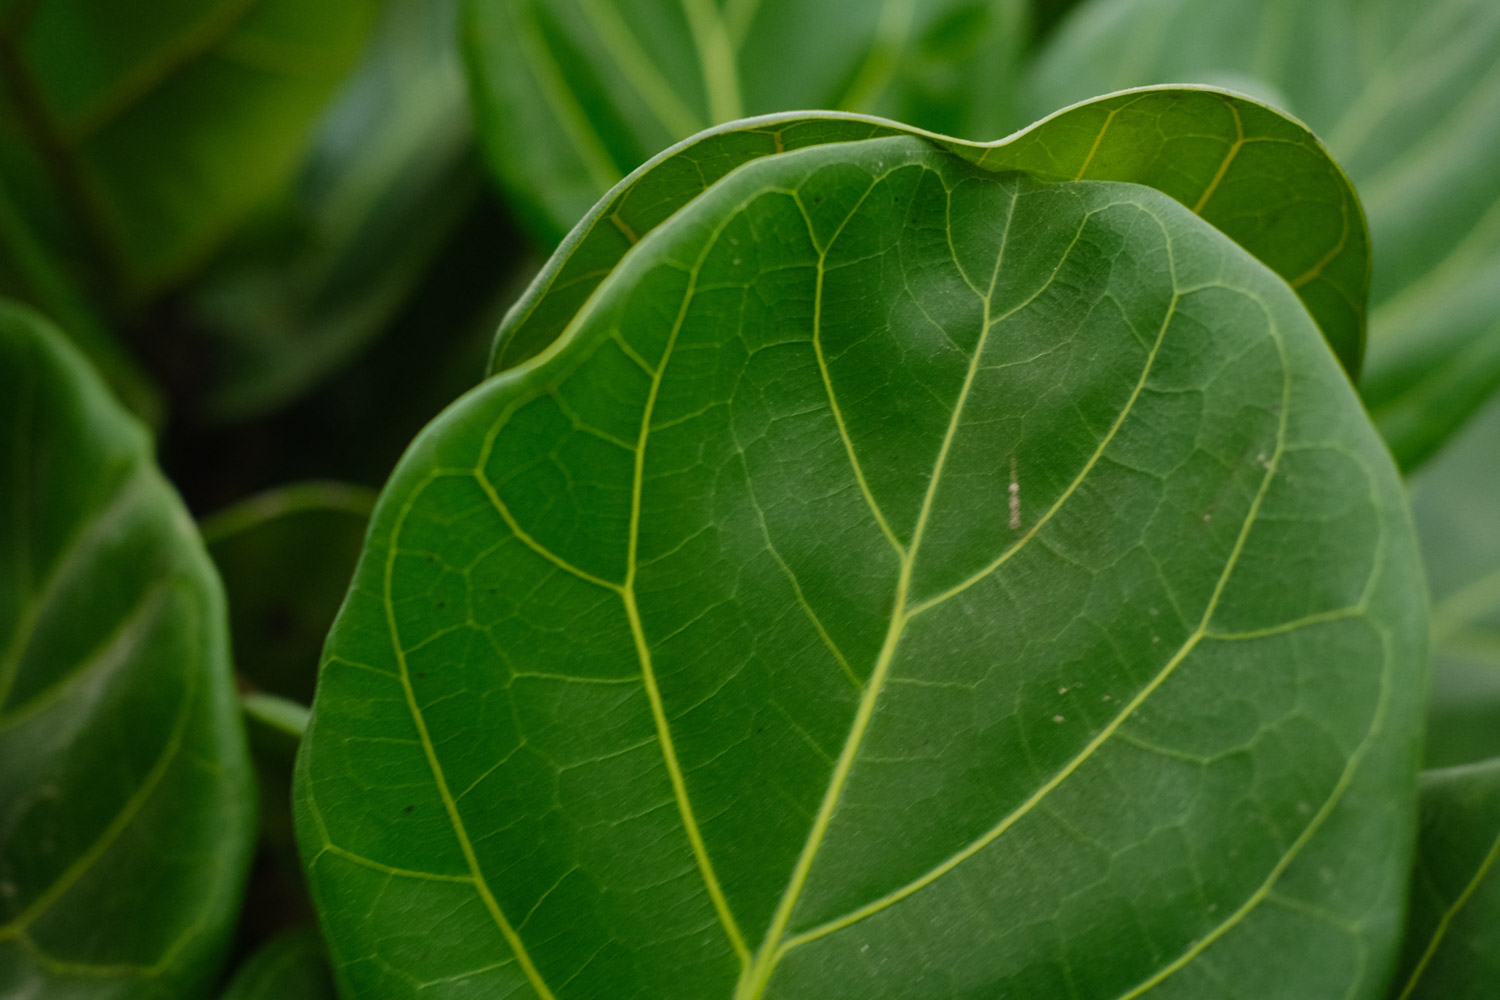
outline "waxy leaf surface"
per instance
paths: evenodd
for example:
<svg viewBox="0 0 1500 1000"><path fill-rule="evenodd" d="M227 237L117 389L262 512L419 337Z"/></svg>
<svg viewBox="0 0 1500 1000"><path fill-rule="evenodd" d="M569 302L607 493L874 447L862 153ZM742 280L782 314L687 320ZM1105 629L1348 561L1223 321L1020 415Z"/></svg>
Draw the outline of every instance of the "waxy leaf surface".
<svg viewBox="0 0 1500 1000"><path fill-rule="evenodd" d="M1311 125L1354 180L1369 221L1375 252L1370 302L1370 355L1360 390L1402 467L1414 467L1431 455L1500 385L1500 5L1488 0L1412 3L1405 0L1330 0L1303 4L1267 0L1095 0L1078 8L1040 58L1030 83L1030 110L1037 115L1103 91L1167 82L1213 83L1252 93L1289 110Z"/></svg>
<svg viewBox="0 0 1500 1000"><path fill-rule="evenodd" d="M195 995L210 984L232 931L254 836L255 798L232 680L221 587L181 503L155 467L147 433L121 409L78 353L32 313L0 306L0 538L0 995L84 998L165 998Z"/></svg>
<svg viewBox="0 0 1500 1000"><path fill-rule="evenodd" d="M466 0L467 56L483 145L494 168L535 230L550 247L608 190L651 156L707 127L752 115L816 108L883 114L942 132L989 140L1014 128L1011 100L1026 16L1025 0Z"/></svg>
<svg viewBox="0 0 1500 1000"><path fill-rule="evenodd" d="M746 163L630 248L547 352L469 392L419 436L382 495L352 591L331 635L297 775L298 837L333 958L350 996L726 999L995 997L1373 998L1386 988L1408 874L1427 609L1411 528L1393 466L1316 327L1288 285L1175 200L1140 185L995 174L920 138L900 136L810 147Z"/></svg>
<svg viewBox="0 0 1500 1000"><path fill-rule="evenodd" d="M1144 184L1169 194L1242 245L1294 287L1348 371L1358 372L1363 348L1369 241L1353 187L1304 126L1252 101L1212 90L1172 87L1113 95L1069 108L1001 141L977 144L927 133L891 122L849 115L784 115L737 123L708 132L662 154L623 181L578 224L539 278L508 315L498 333L492 371L502 370L535 355L558 336L586 298L636 242L732 170L752 160L810 146L894 135L916 135L992 171L1022 171L1046 181L1107 180Z"/></svg>
<svg viewBox="0 0 1500 1000"><path fill-rule="evenodd" d="M1405 951L1390 1000L1487 1000L1500 982L1500 759L1482 764L1428 772L1422 778L1421 826Z"/></svg>

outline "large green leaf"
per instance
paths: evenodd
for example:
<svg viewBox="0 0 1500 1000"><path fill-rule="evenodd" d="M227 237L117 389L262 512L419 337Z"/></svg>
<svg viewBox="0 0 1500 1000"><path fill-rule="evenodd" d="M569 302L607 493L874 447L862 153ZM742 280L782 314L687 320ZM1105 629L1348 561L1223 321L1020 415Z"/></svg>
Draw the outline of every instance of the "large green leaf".
<svg viewBox="0 0 1500 1000"><path fill-rule="evenodd" d="M254 791L231 677L222 590L183 506L154 466L146 432L124 413L76 351L31 313L0 305L0 603L0 995L84 998L186 997L208 985L233 927L254 833Z"/></svg>
<svg viewBox="0 0 1500 1000"><path fill-rule="evenodd" d="M1369 217L1375 249L1369 362L1361 391L1402 466L1413 467L1430 455L1500 384L1500 4L1485 0L1414 3L1407 0L1328 0L1296 4L1278 0L1094 0L1078 9L1041 59L1031 82L1033 112L1040 113L1099 92L1162 82L1198 81L1228 85L1267 98L1300 116L1315 129L1353 178Z"/></svg>
<svg viewBox="0 0 1500 1000"><path fill-rule="evenodd" d="M306 392L387 330L461 220L485 192L483 168L473 144L470 108L457 43L457 0L386 0L381 22L364 59L321 124L297 184L275 221L242 238L195 291L194 312L221 352L221 373L210 393L209 407L215 417L234 419L262 413Z"/></svg>
<svg viewBox="0 0 1500 1000"><path fill-rule="evenodd" d="M707 127L752 115L817 107L886 115L949 134L990 138L1008 131L1015 121L1009 99L1027 17L1026 0L481 0L465 0L468 60L483 146L498 177L514 195L533 228L549 245L559 239L616 182L657 152Z"/></svg>
<svg viewBox="0 0 1500 1000"><path fill-rule="evenodd" d="M809 146L900 134L921 135L991 170L1020 170L1047 181L1088 179L1127 181L1157 188L1185 204L1246 248L1294 286L1348 370L1358 372L1364 341L1364 307L1369 264L1369 241L1358 202L1346 178L1304 127L1254 102L1218 91L1175 87L1112 95L1066 109L1002 141L980 144L939 136L876 119L847 115L780 115L714 129L661 154L623 181L580 222L536 282L510 312L497 335L492 371L503 370L535 355L558 336L580 306L633 244L734 168L760 157Z"/></svg>
<svg viewBox="0 0 1500 1000"><path fill-rule="evenodd" d="M1496 984L1500 982L1500 759L1486 764L1429 772L1423 776L1419 854L1412 887L1412 910L1403 958L1390 1000L1487 1000L1495 995Z"/></svg>
<svg viewBox="0 0 1500 1000"><path fill-rule="evenodd" d="M1433 680L1427 763L1433 767L1445 767L1500 756L1500 460L1500 398L1498 394L1447 448L1412 480L1412 503L1433 598Z"/></svg>
<svg viewBox="0 0 1500 1000"><path fill-rule="evenodd" d="M331 635L297 775L298 836L331 951L352 997L692 998L1206 997L1370 998L1386 988L1408 874L1427 613L1420 568L1394 467L1317 329L1288 285L1176 201L1147 187L1107 182L1050 183L984 169L922 138L899 136L816 146L752 161L720 180L628 251L549 350L467 394L418 437L381 498L353 588Z"/></svg>
<svg viewBox="0 0 1500 1000"><path fill-rule="evenodd" d="M290 173L317 114L357 55L373 17L377 0L154 0L145 4L100 0L3 0L0 4L0 179L52 255L84 264L84 276L93 291L129 299L159 288L195 264Z"/></svg>
<svg viewBox="0 0 1500 1000"><path fill-rule="evenodd" d="M304 930L289 931L272 940L255 953L238 972L222 996L222 1000L334 1000L335 994L322 946L315 932Z"/></svg>

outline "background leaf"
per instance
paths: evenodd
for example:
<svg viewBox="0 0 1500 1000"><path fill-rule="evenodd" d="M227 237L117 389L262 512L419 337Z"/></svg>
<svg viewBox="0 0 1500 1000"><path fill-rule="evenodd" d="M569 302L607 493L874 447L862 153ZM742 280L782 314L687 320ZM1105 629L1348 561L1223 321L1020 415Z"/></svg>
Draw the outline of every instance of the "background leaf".
<svg viewBox="0 0 1500 1000"><path fill-rule="evenodd" d="M375 494L365 488L334 482L310 482L279 488L248 499L203 521L202 533L228 592L235 660L240 675L253 687L306 704L310 703L322 645L348 585L362 543Z"/></svg>
<svg viewBox="0 0 1500 1000"><path fill-rule="evenodd" d="M132 302L174 280L202 259L247 213L283 183L294 168L310 126L359 52L376 9L376 0L160 0L144 5L101 0L8 0L0 5L0 175L30 227L56 257L87 263L84 278L89 290Z"/></svg>
<svg viewBox="0 0 1500 1000"><path fill-rule="evenodd" d="M1025 36L1027 0L627 0L465 0L466 48L481 141L492 167L544 244L553 245L613 185L654 154L710 126L753 115L817 107L880 114L948 134L980 138L998 137L1018 125L1008 99Z"/></svg>
<svg viewBox="0 0 1500 1000"><path fill-rule="evenodd" d="M456 0L386 0L378 29L359 66L321 123L288 202L236 242L193 295L192 312L219 347L219 375L205 405L213 418L234 420L257 415L295 398L346 363L387 330L481 195L485 175L472 139L469 100L458 51Z"/></svg>
<svg viewBox="0 0 1500 1000"><path fill-rule="evenodd" d="M1423 776L1419 856L1412 887L1412 909L1402 963L1391 994L1392 1000L1479 1000L1493 995L1495 985L1500 979L1500 764L1499 760L1480 765L1429 772Z"/></svg>
<svg viewBox="0 0 1500 1000"><path fill-rule="evenodd" d="M152 461L148 435L117 404L75 350L35 315L7 305L0 311L0 564L0 995L80 998L189 996L209 985L233 927L254 834L254 793L232 681L221 588L191 522Z"/></svg>
<svg viewBox="0 0 1500 1000"><path fill-rule="evenodd" d="M1374 997L1385 989L1407 884L1426 607L1413 539L1395 469L1291 288L1174 200L1136 184L1044 182L985 170L923 139L893 136L761 157L724 178L629 250L548 352L463 396L416 441L382 496L351 595L332 632L297 776L298 837L335 963L353 995L444 997L480 992L553 998L1138 997Z"/></svg>
<svg viewBox="0 0 1500 1000"><path fill-rule="evenodd" d="M1446 450L1420 471L1411 484L1412 504L1433 597L1433 671L1427 756L1428 767L1447 767L1500 756L1500 463L1496 460L1500 431L1500 399L1498 395L1462 432Z"/></svg>
<svg viewBox="0 0 1500 1000"><path fill-rule="evenodd" d="M305 929L286 933L264 946L239 970L221 1000L333 1000L336 996L324 953L316 932Z"/></svg>
<svg viewBox="0 0 1500 1000"><path fill-rule="evenodd" d="M517 302L498 331L491 371L503 370L536 354L557 337L575 312L633 244L738 165L778 152L881 135L920 134L992 170L1018 169L1047 181L1089 179L1127 181L1157 188L1190 208L1231 237L1293 285L1348 371L1358 372L1364 343L1364 311L1370 248L1357 200L1346 178L1304 127L1258 104L1222 92L1176 87L1110 95L1064 110L1004 140L982 144L928 134L887 121L844 115L781 115L713 130L660 155L619 185L582 220L528 292Z"/></svg>
<svg viewBox="0 0 1500 1000"><path fill-rule="evenodd" d="M1371 295L1370 353L1361 391L1400 464L1407 469L1424 462L1500 385L1500 41L1500 6L1488 0L1420 4L1396 0L1337 0L1299 5L1268 0L1095 0L1078 7L1040 58L1030 81L1030 108L1036 115L1104 91L1164 82L1201 82L1233 87L1284 107L1310 124L1353 179L1368 217L1375 250Z"/></svg>

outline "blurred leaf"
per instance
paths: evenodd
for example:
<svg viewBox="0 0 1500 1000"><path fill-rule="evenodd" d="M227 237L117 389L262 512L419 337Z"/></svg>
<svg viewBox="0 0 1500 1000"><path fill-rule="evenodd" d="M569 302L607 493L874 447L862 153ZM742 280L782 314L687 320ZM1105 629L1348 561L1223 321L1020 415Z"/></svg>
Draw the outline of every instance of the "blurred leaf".
<svg viewBox="0 0 1500 1000"><path fill-rule="evenodd" d="M159 428L165 417L159 392L131 355L113 335L68 272L33 233L0 179L0 295L33 304L50 317L85 355L127 409L154 431Z"/></svg>
<svg viewBox="0 0 1500 1000"><path fill-rule="evenodd" d="M335 1000L336 995L326 956L316 932L309 928L284 933L263 946L239 970L220 1000Z"/></svg>
<svg viewBox="0 0 1500 1000"><path fill-rule="evenodd" d="M1430 772L1423 776L1419 852L1414 877L1406 946L1390 1000L1493 1000L1500 980L1500 759L1483 764Z"/></svg>
<svg viewBox="0 0 1500 1000"><path fill-rule="evenodd" d="M94 998L193 996L213 978L235 920L254 833L255 797L232 680L221 586L189 518L152 461L149 437L115 402L82 357L33 313L0 305L0 570L0 996Z"/></svg>
<svg viewBox="0 0 1500 1000"><path fill-rule="evenodd" d="M1452 443L1413 479L1412 504L1433 596L1433 672L1431 718L1428 729L1427 766L1444 767L1500 756L1500 397L1498 393Z"/></svg>
<svg viewBox="0 0 1500 1000"><path fill-rule="evenodd" d="M1040 59L1030 82L1031 108L1038 114L1102 91L1156 83L1194 81L1234 87L1285 107L1309 123L1352 177L1369 218L1375 255L1371 294L1370 349L1361 392L1403 468L1413 468L1432 454L1500 385L1500 5L1491 0L1452 0L1432 4L1398 0L1320 0L1311 4L1267 0L1095 0L1077 9Z"/></svg>
<svg viewBox="0 0 1500 1000"><path fill-rule="evenodd" d="M1025 34L1027 0L465 0L466 51L483 147L495 172L544 244L553 245L613 185L653 155L704 128L748 116L802 109L832 109L879 114L948 134L990 140L1017 124L1009 98Z"/></svg>
<svg viewBox="0 0 1500 1000"><path fill-rule="evenodd" d="M0 175L29 227L57 258L81 265L81 283L111 308L133 303L185 275L289 175L302 152L308 130L363 46L378 0L156 0L138 4L109 0L9 0L0 4Z"/></svg>
<svg viewBox="0 0 1500 1000"><path fill-rule="evenodd" d="M195 295L194 312L218 343L222 369L207 404L214 417L239 420L276 407L304 392L380 335L392 322L482 190L482 168L473 149L468 98L457 49L456 0L387 0L384 17L364 61L323 121L292 200L233 248Z"/></svg>
<svg viewBox="0 0 1500 1000"><path fill-rule="evenodd" d="M383 492L350 596L331 633L295 785L299 838L327 938L351 996L883 1000L1218 997L1367 1000L1383 992L1408 880L1428 609L1402 486L1356 395L1289 285L1162 191L1102 180L1048 184L947 140L888 134L895 126L843 118L844 139L757 158L721 178L623 254L548 350L465 394L418 437Z"/></svg>
<svg viewBox="0 0 1500 1000"><path fill-rule="evenodd" d="M364 488L334 482L309 482L276 489L246 500L203 521L202 534L228 591L235 659L239 673L255 687L306 704L311 701L318 662L327 632L347 589L364 537L367 521L374 504L374 493Z"/></svg>
<svg viewBox="0 0 1500 1000"><path fill-rule="evenodd" d="M943 147L994 170L1022 170L1044 181L1087 179L1133 182L1157 188L1200 214L1294 286L1347 370L1357 372L1361 358L1369 244L1356 198L1346 178L1302 125L1251 101L1221 92L1169 87L1109 96L1070 108L1005 139L985 145L929 135ZM581 222L500 326L491 371L503 370L530 358L552 342L595 288L633 245L729 171L751 160L787 150L878 135L922 134L891 122L859 117L784 115L717 128L658 156L611 191Z"/></svg>

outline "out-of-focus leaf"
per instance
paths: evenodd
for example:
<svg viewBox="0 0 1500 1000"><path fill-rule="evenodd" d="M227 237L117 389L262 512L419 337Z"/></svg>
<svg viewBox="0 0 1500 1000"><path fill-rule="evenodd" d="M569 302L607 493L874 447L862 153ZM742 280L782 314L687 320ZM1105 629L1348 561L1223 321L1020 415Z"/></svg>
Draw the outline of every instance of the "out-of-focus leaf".
<svg viewBox="0 0 1500 1000"><path fill-rule="evenodd" d="M134 359L107 328L74 280L31 230L0 179L0 296L34 304L57 323L100 373L117 398L152 430L159 428L165 416L159 392Z"/></svg>
<svg viewBox="0 0 1500 1000"><path fill-rule="evenodd" d="M621 183L584 218L499 328L491 370L502 370L534 356L561 333L572 316L631 246L732 169L759 157L814 145L896 134L924 135L963 157L995 170L1021 170L1047 182L1084 179L1127 181L1157 188L1195 211L1256 256L1295 288L1346 368L1356 373L1362 352L1369 243L1358 204L1346 177L1302 125L1254 102L1223 92L1177 87L1112 95L1062 111L1008 138L989 144L969 143L857 115L773 116L715 129L660 155Z"/></svg>
<svg viewBox="0 0 1500 1000"><path fill-rule="evenodd" d="M1286 108L1310 124L1353 179L1369 219L1374 248L1369 357L1360 390L1402 467L1413 468L1432 454L1500 385L1500 5L1491 0L1420 3L1403 0L1321 0L1299 4L1268 0L1094 0L1077 9L1040 60L1030 82L1031 109L1039 114L1099 92L1163 82L1205 82L1234 87Z"/></svg>
<svg viewBox="0 0 1500 1000"><path fill-rule="evenodd" d="M239 970L220 1000L334 1000L336 995L326 956L316 932L309 929L288 931L264 945Z"/></svg>
<svg viewBox="0 0 1500 1000"><path fill-rule="evenodd" d="M114 307L158 290L198 263L251 210L278 187L295 167L312 123L361 50L378 0L176 0L124 3L113 0L9 0L0 4L0 176L28 226L58 258L81 265L82 285Z"/></svg>
<svg viewBox="0 0 1500 1000"><path fill-rule="evenodd" d="M1492 1000L1500 983L1500 759L1482 764L1430 772L1423 774L1419 850L1413 882L1405 949L1390 1000Z"/></svg>
<svg viewBox="0 0 1500 1000"><path fill-rule="evenodd" d="M203 521L202 533L228 593L235 662L240 675L255 687L306 704L311 701L318 662L326 635L348 586L374 502L373 491L339 482L309 482L272 490L242 502Z"/></svg>
<svg viewBox="0 0 1500 1000"><path fill-rule="evenodd" d="M455 0L388 0L383 19L366 57L323 122L295 193L278 217L234 247L195 296L195 313L216 342L221 368L207 405L221 419L245 418L275 407L301 394L379 336L408 299L461 218L483 192L483 169L473 148L468 97L458 52Z"/></svg>
<svg viewBox="0 0 1500 1000"><path fill-rule="evenodd" d="M1429 767L1445 767L1500 756L1500 398L1498 394L1446 449L1416 476L1412 485L1412 503L1433 596L1433 686L1427 750Z"/></svg>
<svg viewBox="0 0 1500 1000"><path fill-rule="evenodd" d="M188 515L153 463L148 435L116 403L82 357L33 313L0 305L0 620L0 995L10 997L165 998L195 995L210 984L235 921L254 834L255 796L232 682L222 589Z"/></svg>
<svg viewBox="0 0 1500 1000"><path fill-rule="evenodd" d="M952 1000L956 997L1368 1000L1384 992L1409 873L1427 606L1403 489L1353 390L1291 287L1221 233L1159 190L1106 181L1055 183L975 164L962 147L904 134L818 145L755 159L726 175L625 252L548 350L466 394L418 437L381 497L351 593L331 634L297 774L298 835L326 934L350 995L396 1000L488 995L567 1000Z"/></svg>
<svg viewBox="0 0 1500 1000"><path fill-rule="evenodd" d="M990 140L1016 125L1010 97L1027 19L1027 0L499 0L465 0L466 50L483 148L495 172L544 243L552 245L613 185L653 155L707 127L744 117L800 109L830 109L879 114L952 135Z"/></svg>

